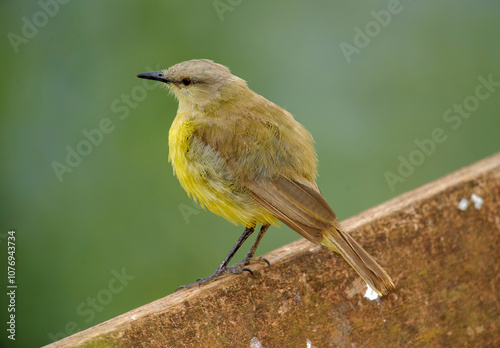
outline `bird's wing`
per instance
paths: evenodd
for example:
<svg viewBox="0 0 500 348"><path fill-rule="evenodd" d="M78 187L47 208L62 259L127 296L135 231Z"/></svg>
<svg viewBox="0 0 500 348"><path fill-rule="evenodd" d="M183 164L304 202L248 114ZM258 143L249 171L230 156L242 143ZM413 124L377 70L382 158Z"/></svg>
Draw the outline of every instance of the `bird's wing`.
<svg viewBox="0 0 500 348"><path fill-rule="evenodd" d="M215 150L224 158L239 187L246 187L255 201L284 223L307 239L320 244L322 239L321 231L336 223L336 216L320 192L315 183L316 171L316 156L311 137L304 127L294 120L291 114L259 96L253 108L243 110L239 109L229 110L201 119L194 136Z"/></svg>
<svg viewBox="0 0 500 348"><path fill-rule="evenodd" d="M322 231L337 223L335 214L315 185L309 182L279 176L274 180L265 182L261 181L246 182L246 186L250 189L255 200L264 207L281 221L310 241L317 243L321 243L322 239Z"/></svg>

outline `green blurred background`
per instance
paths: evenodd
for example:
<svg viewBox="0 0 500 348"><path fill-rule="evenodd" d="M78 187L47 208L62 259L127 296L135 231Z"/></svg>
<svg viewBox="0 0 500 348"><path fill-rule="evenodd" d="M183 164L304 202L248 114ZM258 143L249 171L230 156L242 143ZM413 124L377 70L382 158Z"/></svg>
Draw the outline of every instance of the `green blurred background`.
<svg viewBox="0 0 500 348"><path fill-rule="evenodd" d="M0 340L2 346L35 347L91 326L172 293L177 286L210 274L225 256L243 230L217 216L194 207L178 183L167 160L167 133L176 112L177 102L160 88L146 89L152 82L136 79L135 74L195 58L210 58L231 68L232 72L246 80L252 89L290 111L314 135L320 163L318 184L341 220L497 152L500 148L500 89L489 94L456 129L442 118L446 110L474 95L479 75L500 82L500 1L402 1L389 20L379 12L388 8L386 0L357 3L350 1L208 1L204 2L74 1L62 5L52 0L1 3L2 79L0 95L1 181L0 263L4 293L6 288L7 230L17 231L17 330L15 343L9 340L4 326ZM414 141L429 138L434 128L442 128L447 137L408 177L390 187L383 173L398 174L399 156L407 159L417 147ZM82 132L95 129L108 118L113 128L70 173L63 174L61 183L52 167L54 161L65 164L69 146L74 150L86 139ZM268 233L257 253L262 254L299 238L298 234L283 226ZM346 59L340 43L354 45L357 28L366 33L366 24L372 37ZM8 321L7 296L0 296L2 323ZM116 274L124 272L128 277L117 281ZM378 15L385 25L372 23Z"/></svg>

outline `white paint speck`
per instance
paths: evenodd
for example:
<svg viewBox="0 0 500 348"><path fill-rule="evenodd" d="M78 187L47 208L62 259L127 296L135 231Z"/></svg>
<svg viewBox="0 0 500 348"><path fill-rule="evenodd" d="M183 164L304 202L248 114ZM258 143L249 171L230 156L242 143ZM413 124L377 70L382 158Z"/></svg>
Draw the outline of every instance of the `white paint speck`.
<svg viewBox="0 0 500 348"><path fill-rule="evenodd" d="M458 205L458 209L462 210L463 211L467 210L468 206L468 200L466 198L462 198L459 203Z"/></svg>
<svg viewBox="0 0 500 348"><path fill-rule="evenodd" d="M364 295L366 298L372 301L377 299L380 296L368 285L367 284L367 289Z"/></svg>
<svg viewBox="0 0 500 348"><path fill-rule="evenodd" d="M260 342L257 337L253 337L250 341L250 348L263 348L262 344Z"/></svg>
<svg viewBox="0 0 500 348"><path fill-rule="evenodd" d="M473 193L470 198L472 202L473 202L476 209L479 210L481 207L483 203L483 199L479 196Z"/></svg>

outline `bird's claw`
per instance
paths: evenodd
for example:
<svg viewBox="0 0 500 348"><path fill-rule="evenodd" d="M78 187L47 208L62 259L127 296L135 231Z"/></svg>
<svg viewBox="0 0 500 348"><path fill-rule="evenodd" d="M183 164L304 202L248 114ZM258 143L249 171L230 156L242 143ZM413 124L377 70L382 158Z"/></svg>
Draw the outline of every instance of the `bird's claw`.
<svg viewBox="0 0 500 348"><path fill-rule="evenodd" d="M266 259L262 257L258 257L254 258L246 258L242 261L234 265L223 268L219 268L211 275L205 278L201 278L190 284L178 286L175 291L183 289L187 289L192 287L196 285L200 286L215 280L220 276L225 273L232 274L239 274L245 272L247 272L254 275L253 271L249 268L243 267L252 263L266 263L270 269L270 262Z"/></svg>

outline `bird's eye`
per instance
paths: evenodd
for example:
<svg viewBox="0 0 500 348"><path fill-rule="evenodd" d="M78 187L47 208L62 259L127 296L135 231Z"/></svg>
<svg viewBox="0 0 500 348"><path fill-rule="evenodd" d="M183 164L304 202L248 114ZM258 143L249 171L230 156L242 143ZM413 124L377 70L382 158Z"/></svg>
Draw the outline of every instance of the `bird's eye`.
<svg viewBox="0 0 500 348"><path fill-rule="evenodd" d="M184 86L188 86L192 83L191 79L187 78L182 79L181 81Z"/></svg>

